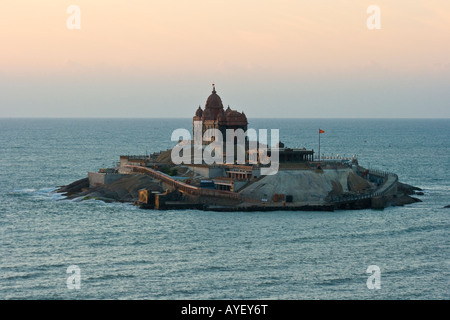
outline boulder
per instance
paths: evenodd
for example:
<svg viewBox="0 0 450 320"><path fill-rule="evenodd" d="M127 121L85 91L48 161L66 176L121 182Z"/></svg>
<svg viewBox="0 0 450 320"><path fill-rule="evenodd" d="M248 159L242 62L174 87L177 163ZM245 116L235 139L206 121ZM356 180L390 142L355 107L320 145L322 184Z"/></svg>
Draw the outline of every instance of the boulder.
<svg viewBox="0 0 450 320"><path fill-rule="evenodd" d="M412 195L416 193L416 191L424 191L420 188L416 187L404 183L398 182L398 193L402 193L408 195Z"/></svg>
<svg viewBox="0 0 450 320"><path fill-rule="evenodd" d="M371 186L369 182L363 178L351 171L348 175L347 182L349 191L358 192L362 192L371 188Z"/></svg>
<svg viewBox="0 0 450 320"><path fill-rule="evenodd" d="M70 196L74 194L80 193L84 189L89 187L89 182L88 178L84 178L79 180L78 180L68 185L59 187L56 191L57 193L61 193L66 196Z"/></svg>

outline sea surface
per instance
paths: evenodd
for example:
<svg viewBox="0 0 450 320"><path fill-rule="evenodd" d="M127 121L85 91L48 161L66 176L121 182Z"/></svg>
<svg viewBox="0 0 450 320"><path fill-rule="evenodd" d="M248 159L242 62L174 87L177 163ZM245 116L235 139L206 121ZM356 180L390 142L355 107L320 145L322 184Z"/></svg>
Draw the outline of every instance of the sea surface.
<svg viewBox="0 0 450 320"><path fill-rule="evenodd" d="M280 129L280 140L287 146L318 150L318 128L325 130L321 137L321 152L328 156L357 156L361 165L397 173L401 181L424 189L423 202L406 206L374 210L323 212L243 212L221 213L192 210L172 211L141 210L129 204L114 203L110 204L95 200L70 201L53 192L56 188L87 176L87 172L113 166L122 154L144 154L173 147L175 143L170 140L172 131L178 128L192 129L191 119L0 119L0 299L315 299L450 299L450 209L442 208L450 203L450 119L412 120L361 119L250 119L249 128ZM369 289L367 283L371 273L365 272L374 264L380 269L380 289ZM78 274L66 273L71 265L79 268L79 289L67 284L68 278Z"/></svg>

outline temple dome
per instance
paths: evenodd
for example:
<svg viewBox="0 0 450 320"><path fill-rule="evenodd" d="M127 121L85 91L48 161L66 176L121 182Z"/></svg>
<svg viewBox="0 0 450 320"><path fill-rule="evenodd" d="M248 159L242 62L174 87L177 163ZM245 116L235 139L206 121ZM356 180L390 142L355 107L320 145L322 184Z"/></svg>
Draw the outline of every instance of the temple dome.
<svg viewBox="0 0 450 320"><path fill-rule="evenodd" d="M203 111L199 105L199 108L197 110L195 115L197 115L195 116L201 118L203 113Z"/></svg>
<svg viewBox="0 0 450 320"><path fill-rule="evenodd" d="M197 109L193 118L193 132L195 132L197 124L197 121L201 120L202 134L206 133L208 129L216 129L221 131L224 138L226 138L226 131L229 129L235 130L240 129L247 131L248 120L245 114L237 111L230 108L230 106L225 110L221 99L216 92L214 84L213 85L213 90L211 95L207 99L204 109L202 110L201 106Z"/></svg>
<svg viewBox="0 0 450 320"><path fill-rule="evenodd" d="M247 119L244 113L241 113L235 110L227 109L225 113L226 119L229 122L239 122L246 123L247 121Z"/></svg>
<svg viewBox="0 0 450 320"><path fill-rule="evenodd" d="M205 110L209 108L216 109L223 109L223 106L221 98L218 96L215 90L215 88L214 86L212 93L208 98L205 106Z"/></svg>

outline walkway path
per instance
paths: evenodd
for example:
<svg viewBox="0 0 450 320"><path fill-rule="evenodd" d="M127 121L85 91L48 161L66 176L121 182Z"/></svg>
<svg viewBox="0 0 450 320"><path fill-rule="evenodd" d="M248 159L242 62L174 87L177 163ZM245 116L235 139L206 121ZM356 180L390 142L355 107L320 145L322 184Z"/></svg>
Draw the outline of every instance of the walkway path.
<svg viewBox="0 0 450 320"><path fill-rule="evenodd" d="M128 165L125 167L131 168L133 172L141 173L146 174L167 184L183 193L192 195L203 196L207 196L220 198L225 199L241 200L240 194L228 191L219 190L202 188L196 187L174 179L168 175L156 170L140 166Z"/></svg>

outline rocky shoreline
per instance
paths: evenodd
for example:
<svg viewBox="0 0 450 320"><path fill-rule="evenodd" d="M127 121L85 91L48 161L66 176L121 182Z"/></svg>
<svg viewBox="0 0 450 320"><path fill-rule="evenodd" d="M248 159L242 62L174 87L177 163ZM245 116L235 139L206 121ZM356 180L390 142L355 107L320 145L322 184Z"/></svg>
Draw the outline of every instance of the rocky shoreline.
<svg viewBox="0 0 450 320"><path fill-rule="evenodd" d="M410 204L418 202L422 202L423 201L418 198L414 197L412 197L413 195L420 196L424 195L423 191L421 188L409 185L404 183L398 182L398 187L397 185L398 193L397 197L393 198L389 201L392 206L401 206Z"/></svg>
<svg viewBox="0 0 450 320"><path fill-rule="evenodd" d="M65 186L59 187L55 192L60 193L68 199L76 199L87 200L91 199L100 200L106 202L120 202L138 204L139 196L139 190L144 189L162 193L168 188L162 182L149 176L141 174L128 174L111 183L90 187L88 178L83 178ZM214 211L265 211L288 210L317 211L330 211L348 209L359 210L357 209L375 208L373 199L365 199L341 204L305 202L301 203L262 203L248 202L234 203L217 199L197 199L193 202L192 198L180 196L174 202L168 204L167 209L180 209L193 208ZM385 198L380 208L388 206L402 206L423 201L414 196L423 195L423 189L403 183L398 182L397 190L396 194ZM354 188L362 188L366 186L352 175L349 175L348 184ZM333 181L333 189L330 194L343 187L337 187ZM254 194L251 188L248 188L246 196Z"/></svg>
<svg viewBox="0 0 450 320"><path fill-rule="evenodd" d="M68 185L59 187L55 192L59 193L66 197L66 199L71 200L79 198L83 200L87 200L92 199L101 200L105 202L128 202L133 203L137 201L139 197L139 190L145 188L149 188L155 191L163 192L163 190L160 183L156 180L144 175L127 175L111 183L93 187L89 187L89 178L84 178L76 181Z"/></svg>

